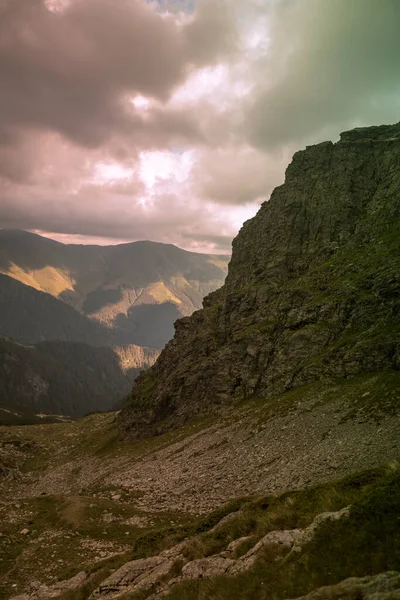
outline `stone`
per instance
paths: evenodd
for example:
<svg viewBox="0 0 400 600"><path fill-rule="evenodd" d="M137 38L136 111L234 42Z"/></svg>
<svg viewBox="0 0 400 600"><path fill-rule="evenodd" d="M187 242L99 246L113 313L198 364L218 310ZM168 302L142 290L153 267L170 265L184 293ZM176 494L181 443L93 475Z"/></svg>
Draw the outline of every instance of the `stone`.
<svg viewBox="0 0 400 600"><path fill-rule="evenodd" d="M314 519L313 523L304 530L299 532L300 534L294 541L293 547L290 554L288 556L293 552L300 552L305 544L311 541L315 535L315 533L319 526L324 522L328 520L336 521L349 516L351 507L347 506L339 511L333 512L325 512L320 514Z"/></svg>
<svg viewBox="0 0 400 600"><path fill-rule="evenodd" d="M235 561L231 559L229 559L219 556L215 556L207 558L194 560L186 564L182 569L182 580L193 579L199 579L208 578L223 574L227 572L229 567L233 565Z"/></svg>
<svg viewBox="0 0 400 600"><path fill-rule="evenodd" d="M140 559L128 562L106 579L90 597L91 599L98 598L109 597L109 593L113 593L113 598L117 598L121 595L131 592L132 593L144 590L149 589L162 577L166 575L172 567L176 557L168 556L164 554L143 559Z"/></svg>

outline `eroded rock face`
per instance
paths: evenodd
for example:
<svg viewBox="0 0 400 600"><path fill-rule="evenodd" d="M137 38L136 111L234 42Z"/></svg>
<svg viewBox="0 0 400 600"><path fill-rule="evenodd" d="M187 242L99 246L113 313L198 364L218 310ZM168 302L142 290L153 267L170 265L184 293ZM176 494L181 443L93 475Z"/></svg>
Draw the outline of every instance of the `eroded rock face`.
<svg viewBox="0 0 400 600"><path fill-rule="evenodd" d="M119 426L124 437L140 437L161 432L180 425L188 419L217 411L219 405L232 403L251 397L269 397L320 379L346 378L367 372L400 369L399 322L400 300L400 124L396 125L357 129L343 134L337 143L326 142L296 153L287 170L285 183L276 189L254 218L246 222L233 244L233 253L225 286L205 298L202 310L176 322L176 335L162 353L155 366L140 376L119 417Z"/></svg>

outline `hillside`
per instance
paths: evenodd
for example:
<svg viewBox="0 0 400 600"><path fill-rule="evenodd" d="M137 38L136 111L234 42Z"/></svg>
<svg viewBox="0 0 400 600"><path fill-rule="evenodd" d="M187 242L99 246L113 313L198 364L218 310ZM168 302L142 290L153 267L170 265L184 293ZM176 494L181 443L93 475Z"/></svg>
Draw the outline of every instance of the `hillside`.
<svg viewBox="0 0 400 600"><path fill-rule="evenodd" d="M226 276L228 257L224 256L198 254L185 251L172 245L146 241L112 246L97 246L65 245L27 232L2 229L0 233L0 272L36 289L49 294L69 305L84 315L113 329L115 341L119 344L134 344L162 348L173 335L173 321L182 316L186 316L201 307L202 297L221 286Z"/></svg>
<svg viewBox="0 0 400 600"><path fill-rule="evenodd" d="M58 340L68 342L74 342L90 344L95 346L110 345L112 341L111 332L104 326L85 317L71 307L47 294L33 288L5 275L0 274L0 335L11 338L19 342L29 344L44 341Z"/></svg>
<svg viewBox="0 0 400 600"><path fill-rule="evenodd" d="M10 354L19 356L0 389L0 405L11 413L3 413L2 422L35 421L37 412L53 413L78 417L92 410L108 410L120 404L129 391L135 377L154 362L161 348L173 336L173 322L183 314L190 314L200 305L203 295L222 284L226 271L226 257L213 257L186 252L170 245L143 242L112 247L86 246L68 246L22 231L0 230L0 335L25 345L49 342L35 349L16 346ZM30 384L32 377L40 382L38 389Z"/></svg>
<svg viewBox="0 0 400 600"><path fill-rule="evenodd" d="M125 437L139 437L161 432L183 423L189 419L217 411L220 407L253 398L272 398L282 392L299 389L314 382L335 382L365 374L398 371L400 362L399 330L400 292L400 183L398 167L400 156L400 124L395 125L357 129L342 134L339 142L318 144L295 154L287 170L284 184L276 189L254 218L246 222L233 244L233 253L225 286L205 298L203 310L177 322L175 337L166 347L154 367L139 377L127 402L119 416L120 430Z"/></svg>
<svg viewBox="0 0 400 600"><path fill-rule="evenodd" d="M18 600L117 598L123 600L166 599L283 600L304 595L324 585L334 586L353 575L362 578L319 592L318 598L365 598L369 588L375 600L398 597L378 594L396 589L386 570L400 570L400 541L397 524L399 511L399 373L363 376L329 386L321 382L280 395L272 403L264 398L227 409L223 416L203 419L156 437L129 443L119 441L114 414L96 414L71 423L0 428L0 516L5 537L0 545L0 599L18 595ZM298 551L286 558L296 539Z"/></svg>
<svg viewBox="0 0 400 600"><path fill-rule="evenodd" d="M93 411L111 410L127 393L140 370L153 363L157 355L156 351L144 348L139 348L136 356L132 347L122 348L118 352L111 348L96 348L77 343L56 341L39 343L33 346L22 345L5 338L0 338L0 423L9 424L40 421L38 414L47 415L64 415L76 418Z"/></svg>

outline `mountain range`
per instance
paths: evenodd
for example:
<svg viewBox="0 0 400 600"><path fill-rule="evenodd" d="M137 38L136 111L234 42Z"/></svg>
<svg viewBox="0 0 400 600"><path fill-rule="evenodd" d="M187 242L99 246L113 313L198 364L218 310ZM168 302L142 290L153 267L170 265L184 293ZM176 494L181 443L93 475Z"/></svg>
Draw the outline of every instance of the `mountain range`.
<svg viewBox="0 0 400 600"><path fill-rule="evenodd" d="M57 412L64 415L80 416L91 410L109 409L128 392L135 376L155 361L160 350L173 335L173 323L179 317L189 315L200 306L204 295L222 285L227 271L228 257L191 253L174 246L145 241L106 247L63 244L28 232L2 229L0 233L0 336L10 339L2 344L3 355L18 357L22 376L18 382L18 369L11 369L3 383L0 399L0 406L8 410L12 407L27 410L30 401L36 412ZM29 393L29 382L34 376L43 382ZM100 389L95 381L97 373L100 382L107 372L107 384ZM67 376L79 371L79 385ZM110 360L110 370L104 369L107 355ZM91 367L78 371L82 362ZM31 373L26 379L25 371Z"/></svg>
<svg viewBox="0 0 400 600"><path fill-rule="evenodd" d="M200 308L204 296L222 285L227 272L228 256L198 254L186 251L172 245L146 241L110 246L66 245L28 232L2 229L0 233L0 272L36 290L49 294L73 308L81 314L111 330L111 343L139 345L162 348L173 334L173 323L177 318L188 315Z"/></svg>

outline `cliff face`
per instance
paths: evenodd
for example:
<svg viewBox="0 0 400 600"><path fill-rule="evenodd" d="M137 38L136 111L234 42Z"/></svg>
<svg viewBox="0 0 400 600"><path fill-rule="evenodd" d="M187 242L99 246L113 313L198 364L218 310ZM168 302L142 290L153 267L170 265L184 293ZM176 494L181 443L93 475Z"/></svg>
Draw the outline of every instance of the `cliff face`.
<svg viewBox="0 0 400 600"><path fill-rule="evenodd" d="M246 222L233 244L233 253L225 286L204 299L204 309L176 322L176 334L153 367L139 377L119 417L122 435L134 437L157 433L178 425L190 418L215 411L218 406L253 397L269 397L317 380L343 378L368 372L400 369L400 124L395 125L357 129L344 133L336 144L326 142L296 153L287 170L284 184L276 189L254 218Z"/></svg>

